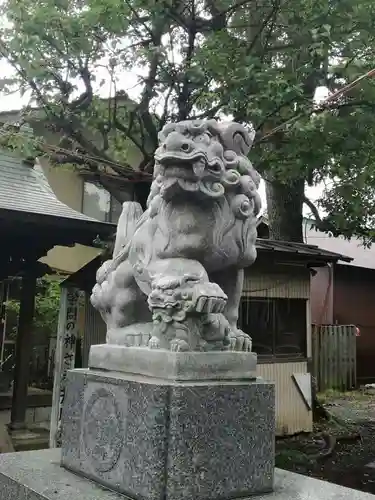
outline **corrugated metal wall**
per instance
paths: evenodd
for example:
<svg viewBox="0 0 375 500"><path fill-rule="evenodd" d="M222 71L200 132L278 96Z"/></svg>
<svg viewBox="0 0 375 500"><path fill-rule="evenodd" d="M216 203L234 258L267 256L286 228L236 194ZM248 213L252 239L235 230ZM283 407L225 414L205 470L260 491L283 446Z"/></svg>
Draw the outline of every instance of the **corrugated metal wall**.
<svg viewBox="0 0 375 500"><path fill-rule="evenodd" d="M252 267L248 268L245 272L243 291L244 296L276 298L297 298L306 299L310 298L310 274L308 269L304 268L299 268L295 269L290 265L284 273L280 273L280 269L274 271L266 269L256 269L256 264Z"/></svg>
<svg viewBox="0 0 375 500"><path fill-rule="evenodd" d="M258 364L258 375L276 383L276 423L278 435L293 434L300 432L310 432L312 428L312 413L307 407L292 377L293 373L308 373L307 361L296 362L291 361ZM249 297L307 299L306 305L307 309L306 319L307 325L307 355L311 356L311 334L310 297L310 274L309 269L290 266L285 266L285 271L280 272L280 266L268 266L266 268L256 264L246 270L243 291L243 295Z"/></svg>
<svg viewBox="0 0 375 500"><path fill-rule="evenodd" d="M307 362L287 362L281 363L259 364L257 368L257 374L267 380L275 382L276 398L276 431L277 435L292 435L299 432L308 432L312 431L312 412L308 410L306 405L292 377L293 373L308 373Z"/></svg>
<svg viewBox="0 0 375 500"><path fill-rule="evenodd" d="M84 335L83 339L82 360L82 364L84 368L88 366L88 358L89 354L90 346L96 344L102 344L106 342L106 326L98 311L91 305L90 300L90 294L85 294L85 314Z"/></svg>

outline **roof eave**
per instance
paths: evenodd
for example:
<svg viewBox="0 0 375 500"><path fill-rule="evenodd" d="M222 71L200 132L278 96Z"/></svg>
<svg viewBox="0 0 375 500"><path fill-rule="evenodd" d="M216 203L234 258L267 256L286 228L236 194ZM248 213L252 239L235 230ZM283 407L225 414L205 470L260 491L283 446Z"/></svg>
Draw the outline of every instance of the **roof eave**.
<svg viewBox="0 0 375 500"><path fill-rule="evenodd" d="M79 219L64 217L60 217L48 214L41 214L0 208L0 220L4 215L6 220L20 221L24 224L28 224L39 225L48 229L52 227L56 229L58 228L63 229L63 228L75 230L82 234L82 240L87 241L88 238L94 237L99 237L103 239L107 239L116 232L116 226L115 224L86 219Z"/></svg>

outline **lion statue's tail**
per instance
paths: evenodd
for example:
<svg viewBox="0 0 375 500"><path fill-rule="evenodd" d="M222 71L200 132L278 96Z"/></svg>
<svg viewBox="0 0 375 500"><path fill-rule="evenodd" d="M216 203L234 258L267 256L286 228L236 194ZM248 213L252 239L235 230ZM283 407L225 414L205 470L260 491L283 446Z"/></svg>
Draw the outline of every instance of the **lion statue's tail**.
<svg viewBox="0 0 375 500"><path fill-rule="evenodd" d="M99 284L103 283L109 274L117 268L119 264L127 258L129 244L142 218L143 212L141 205L136 202L124 202L122 211L118 223L114 248L112 259L104 263L98 271L97 274L97 283Z"/></svg>
<svg viewBox="0 0 375 500"><path fill-rule="evenodd" d="M139 203L135 202L124 202L122 210L118 223L113 256L113 260L117 257L126 246L133 236L137 227L137 224L143 213L142 207Z"/></svg>

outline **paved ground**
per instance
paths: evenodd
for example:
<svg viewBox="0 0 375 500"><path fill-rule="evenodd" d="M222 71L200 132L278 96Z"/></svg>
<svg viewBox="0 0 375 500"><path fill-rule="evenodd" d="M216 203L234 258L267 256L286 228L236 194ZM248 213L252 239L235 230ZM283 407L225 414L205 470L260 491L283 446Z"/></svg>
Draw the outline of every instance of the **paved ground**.
<svg viewBox="0 0 375 500"><path fill-rule="evenodd" d="M276 446L277 452L277 465L283 468L375 494L375 468L367 465L375 461L375 390L369 391L357 391L345 394L329 393L324 396L323 401L332 418L329 422L322 422L316 425L313 434L278 441ZM324 456L332 446L333 450L328 456Z"/></svg>
<svg viewBox="0 0 375 500"><path fill-rule="evenodd" d="M373 423L375 424L375 389L365 389L340 395L334 393L325 395L324 399L326 407L332 415L341 420L350 423L360 423L364 422L368 424Z"/></svg>

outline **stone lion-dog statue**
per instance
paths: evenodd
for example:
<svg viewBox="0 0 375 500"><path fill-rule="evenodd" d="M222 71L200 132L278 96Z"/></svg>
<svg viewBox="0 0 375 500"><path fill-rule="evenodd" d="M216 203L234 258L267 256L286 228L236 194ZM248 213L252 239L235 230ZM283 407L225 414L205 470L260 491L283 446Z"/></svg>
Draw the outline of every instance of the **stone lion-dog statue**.
<svg viewBox="0 0 375 500"><path fill-rule="evenodd" d="M159 134L159 146L155 153L154 173L146 211L136 202L124 202L118 225L113 258L105 262L97 272L97 282L91 296L92 305L98 309L107 325L107 343L128 346L146 346L150 348L177 351L201 351L224 350L251 351L251 338L237 327L239 305L242 291L244 268L252 264L256 257L256 218L261 205L258 189L260 177L247 157L254 138L254 131L236 123L222 123L215 120L199 120L167 124Z"/></svg>

